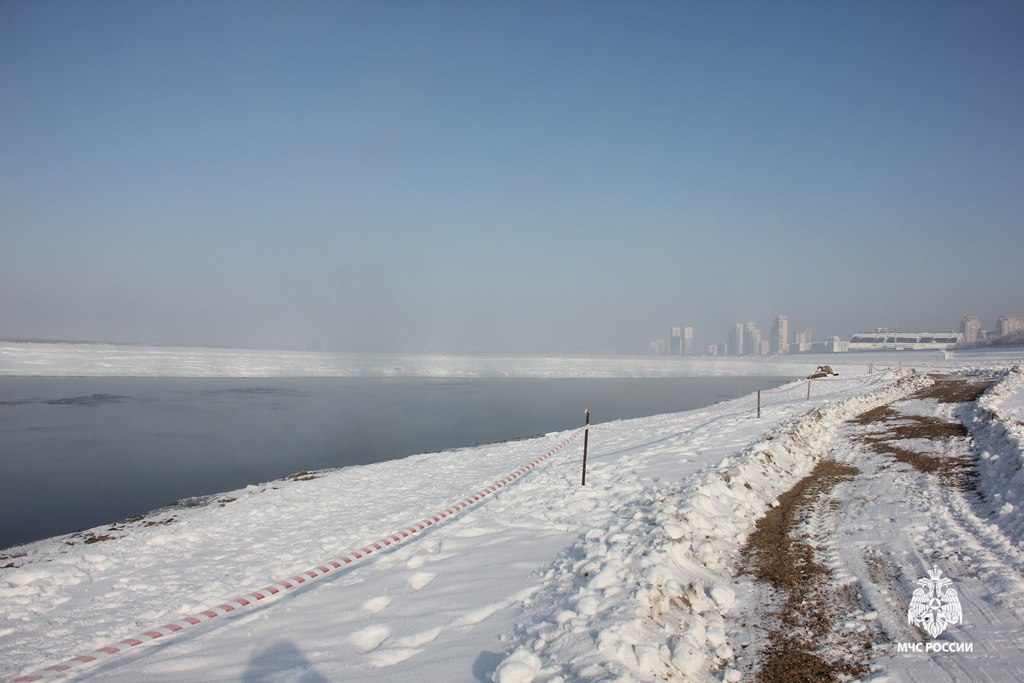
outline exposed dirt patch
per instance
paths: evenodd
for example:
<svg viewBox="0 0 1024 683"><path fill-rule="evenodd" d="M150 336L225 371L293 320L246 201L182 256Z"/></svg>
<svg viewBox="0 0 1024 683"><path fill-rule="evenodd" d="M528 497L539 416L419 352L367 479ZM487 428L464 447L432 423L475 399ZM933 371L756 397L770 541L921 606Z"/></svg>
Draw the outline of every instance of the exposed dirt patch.
<svg viewBox="0 0 1024 683"><path fill-rule="evenodd" d="M4 553L0 555L0 565L0 569L4 569L17 568L21 566L16 560L26 557L24 553L10 554Z"/></svg>
<svg viewBox="0 0 1024 683"><path fill-rule="evenodd" d="M307 481L319 478L317 475L305 470L304 470L282 477L282 480L291 481Z"/></svg>
<svg viewBox="0 0 1024 683"><path fill-rule="evenodd" d="M901 417L888 427L888 433L895 439L912 439L916 438L938 440L967 436L967 429L960 422L953 422L934 417L910 415Z"/></svg>
<svg viewBox="0 0 1024 683"><path fill-rule="evenodd" d="M909 465L918 471L924 473L953 474L949 471L949 465L940 459L898 446L882 442L872 444L879 453L888 455L898 461Z"/></svg>
<svg viewBox="0 0 1024 683"><path fill-rule="evenodd" d="M127 529L131 526L136 526L140 525L145 527L164 526L171 524L177 521L176 516L173 515L159 519L146 518L145 516L138 516L130 518L122 522L111 523L107 528L108 531L123 531Z"/></svg>
<svg viewBox="0 0 1024 683"><path fill-rule="evenodd" d="M863 425L880 423L884 423L892 419L897 419L903 416L889 405L883 405L867 411L850 420L851 424Z"/></svg>
<svg viewBox="0 0 1024 683"><path fill-rule="evenodd" d="M849 422L858 425L885 425L885 440L913 439L917 438L928 439L941 439L967 436L967 429L960 422L952 422L931 416L909 415L903 415L889 406L883 406L863 413Z"/></svg>
<svg viewBox="0 0 1024 683"><path fill-rule="evenodd" d="M837 680L837 673L828 661L818 656L802 650L788 650L784 648L770 650L764 658L761 669L757 672L757 680L766 683L788 683L798 681L832 681Z"/></svg>
<svg viewBox="0 0 1024 683"><path fill-rule="evenodd" d="M915 393L914 397L922 399L934 399L941 403L965 403L977 400L992 383L992 380L985 378L970 378L941 375L930 375L935 382L932 386L922 389Z"/></svg>
<svg viewBox="0 0 1024 683"><path fill-rule="evenodd" d="M169 525L177 521L176 516L173 515L159 519L155 519L138 516L127 519L125 521L112 523L105 529L109 532L122 532L134 526L152 527ZM116 540L123 536L87 531L72 534L69 539L63 542L68 546L75 546L79 542L86 544Z"/></svg>
<svg viewBox="0 0 1024 683"><path fill-rule="evenodd" d="M967 490L976 490L976 473L970 462L957 457L942 457L914 450L902 442L916 439L937 442L966 438L969 433L963 424L930 416L904 415L887 405L862 413L850 422L860 425L877 425L883 429L859 437L861 441L869 445L877 452L909 465L921 473L939 475L951 485ZM925 400L930 399L940 403L957 404L975 400L991 385L992 380L933 375L934 384L915 393L912 398ZM935 448L938 453L943 448Z"/></svg>
<svg viewBox="0 0 1024 683"><path fill-rule="evenodd" d="M868 674L868 667L857 662L840 660L820 650L820 645L833 630L839 608L857 598L830 587L829 570L815 560L814 551L797 533L804 507L826 493L840 481L856 476L860 472L856 468L827 460L819 463L812 472L779 498L779 504L760 520L741 552L741 573L752 574L756 581L767 584L784 596L784 604L775 624L768 629L768 641L755 679L763 683L815 681L833 681Z"/></svg>
<svg viewBox="0 0 1024 683"><path fill-rule="evenodd" d="M98 534L91 532L81 534L76 534L75 537L81 538L84 544L93 544L99 542L110 541L115 540L120 537L103 534ZM69 545L73 545L75 543L69 542L65 542Z"/></svg>

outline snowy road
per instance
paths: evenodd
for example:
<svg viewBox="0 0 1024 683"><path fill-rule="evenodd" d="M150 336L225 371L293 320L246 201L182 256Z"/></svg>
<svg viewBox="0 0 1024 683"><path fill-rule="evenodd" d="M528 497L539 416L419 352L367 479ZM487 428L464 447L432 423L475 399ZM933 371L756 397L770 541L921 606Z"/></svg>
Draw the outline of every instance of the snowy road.
<svg viewBox="0 0 1024 683"><path fill-rule="evenodd" d="M746 633L751 652L742 660L748 676L757 671L761 680L791 680L795 670L827 671L845 667L849 674L896 681L1024 681L1024 552L1011 527L1000 527L1000 520L1010 516L994 492L979 485L980 443L987 442L986 423L973 401L991 382L983 377L938 377L934 386L924 388L908 398L865 413L844 425L830 445L826 461L844 469L844 477L804 500L789 531L794 543L805 543L813 552L799 569L803 577L782 581L758 616L769 637ZM951 624L932 640L907 618L915 583L937 568L952 582L962 609L962 624Z"/></svg>
<svg viewBox="0 0 1024 683"><path fill-rule="evenodd" d="M593 426L587 487L580 487L580 440L521 478L409 541L255 609L243 610L72 671L82 680L365 680L370 681L749 680L771 649L772 617L786 604L780 595L741 572L743 551L761 517L824 459L859 470L801 507L799 533L825 568L820 596L835 588L853 600L808 647L827 661L848 660L892 681L979 673L997 681L1021 677L1021 538L1015 506L1024 489L1000 467L1020 472L1019 427L1001 415L1019 409L1022 384L1018 371L976 405L944 403L914 395L933 384L927 376L866 375L815 382L810 400L801 381L766 394L760 420L752 396L697 411ZM572 435L566 432L526 441L473 448L324 473L223 494L200 507L163 510L146 519L24 546L0 560L0 647L6 677L28 674L263 586L395 531L488 486ZM985 501L948 483L964 471L922 472L878 450L878 425L856 423L858 416L887 407L899 414L918 414L933 420L967 419L973 439L934 441L937 458L978 461L977 487L994 491ZM963 624L949 627L939 640L975 643L973 653L895 653L896 642L930 643L927 634L906 624L907 600L926 569L939 562L961 592ZM922 448L925 440L914 436L895 445Z"/></svg>

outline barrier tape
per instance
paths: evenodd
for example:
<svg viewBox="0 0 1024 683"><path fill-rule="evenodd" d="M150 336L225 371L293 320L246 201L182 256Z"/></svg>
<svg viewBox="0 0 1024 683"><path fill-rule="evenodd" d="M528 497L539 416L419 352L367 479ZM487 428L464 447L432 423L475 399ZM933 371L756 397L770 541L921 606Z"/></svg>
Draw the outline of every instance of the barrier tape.
<svg viewBox="0 0 1024 683"><path fill-rule="evenodd" d="M32 673L13 679L12 683L30 683L109 659L145 643L169 636L219 617L253 608L262 602L320 579L333 571L345 568L377 552L398 544L476 504L483 499L520 478L566 447L583 433L583 428L576 430L561 442L534 460L459 502L403 529L335 559L330 560L283 580L277 581L263 588L226 601L218 605L87 653L79 655Z"/></svg>
<svg viewBox="0 0 1024 683"><path fill-rule="evenodd" d="M771 395L787 394L799 390L806 390L806 379L800 379L786 384L790 384L793 386L782 386L761 390L762 398Z"/></svg>

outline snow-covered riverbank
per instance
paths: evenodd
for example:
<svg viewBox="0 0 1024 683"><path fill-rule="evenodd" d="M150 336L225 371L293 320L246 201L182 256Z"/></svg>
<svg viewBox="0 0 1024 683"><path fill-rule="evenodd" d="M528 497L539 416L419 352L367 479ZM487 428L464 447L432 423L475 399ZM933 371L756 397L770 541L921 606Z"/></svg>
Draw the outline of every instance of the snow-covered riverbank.
<svg viewBox="0 0 1024 683"><path fill-rule="evenodd" d="M27 674L83 653L103 661L72 663L74 675L99 680L496 680L500 681L734 679L737 617L753 618L752 596L737 589L734 577L740 548L775 498L811 469L843 422L866 410L907 397L930 381L922 374L892 371L815 381L808 400L805 380L765 393L759 419L753 395L696 411L596 425L590 432L587 486L580 486L581 435L568 432L277 481L213 497L199 505L161 510L144 519L11 549L0 562L0 648L6 677ZM1023 387L1013 374L985 400L989 454L1020 470L1019 412ZM305 576L310 580L244 607L222 608L226 601ZM1024 496L1018 481L999 476L1003 496ZM198 624L158 632L158 628L192 618ZM1018 548L1022 539L1004 524L1007 542ZM125 651L109 657L95 650L112 646ZM417 530L441 511L445 518Z"/></svg>

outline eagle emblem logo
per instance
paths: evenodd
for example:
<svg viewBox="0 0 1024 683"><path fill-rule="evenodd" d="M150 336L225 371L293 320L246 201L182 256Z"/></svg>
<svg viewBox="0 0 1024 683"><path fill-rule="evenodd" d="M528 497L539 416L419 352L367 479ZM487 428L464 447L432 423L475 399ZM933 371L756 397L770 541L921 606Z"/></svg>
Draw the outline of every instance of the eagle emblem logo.
<svg viewBox="0 0 1024 683"><path fill-rule="evenodd" d="M950 624L962 624L962 611L957 591L950 587L952 580L942 576L942 571L933 566L929 572L929 578L916 580L921 587L914 590L908 611L908 623L921 627L933 638L937 638Z"/></svg>

